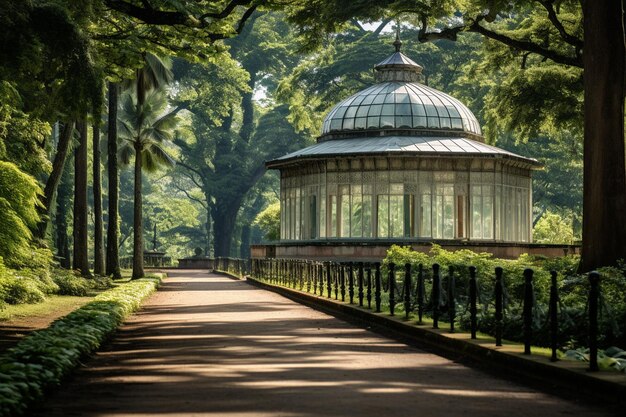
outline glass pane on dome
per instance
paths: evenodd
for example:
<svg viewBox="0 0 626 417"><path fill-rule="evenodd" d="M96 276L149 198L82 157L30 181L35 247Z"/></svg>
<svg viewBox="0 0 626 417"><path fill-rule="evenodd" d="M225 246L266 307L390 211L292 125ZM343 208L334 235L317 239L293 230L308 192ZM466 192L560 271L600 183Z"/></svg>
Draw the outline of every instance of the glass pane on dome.
<svg viewBox="0 0 626 417"><path fill-rule="evenodd" d="M356 118L354 124L354 128L357 129L365 129L366 127L366 118L364 117L360 118Z"/></svg>
<svg viewBox="0 0 626 417"><path fill-rule="evenodd" d="M355 106L358 105L364 100L365 96L361 94L361 95L356 96L354 100L352 101L351 106Z"/></svg>
<svg viewBox="0 0 626 417"><path fill-rule="evenodd" d="M451 125L452 129L462 129L463 127L463 125L461 119L457 118L453 118L452 120L451 118Z"/></svg>
<svg viewBox="0 0 626 417"><path fill-rule="evenodd" d="M347 110L347 107L339 107L332 117L332 119L339 119L343 118L344 115Z"/></svg>
<svg viewBox="0 0 626 417"><path fill-rule="evenodd" d="M425 109L423 104L412 104L411 107L412 115L415 116L422 116L426 115Z"/></svg>
<svg viewBox="0 0 626 417"><path fill-rule="evenodd" d="M367 95L361 103L362 107L364 105L368 105L372 103L372 102L376 96L372 94L368 95Z"/></svg>
<svg viewBox="0 0 626 417"><path fill-rule="evenodd" d="M393 104L384 104L382 108L382 110L381 115L385 116L394 115L395 113L395 105Z"/></svg>
<svg viewBox="0 0 626 417"><path fill-rule="evenodd" d="M384 103L386 95L387 94L377 94L372 103L375 104L380 104Z"/></svg>
<svg viewBox="0 0 626 417"><path fill-rule="evenodd" d="M342 127L342 120L340 119L333 119L331 122L330 126L330 130L340 130Z"/></svg>
<svg viewBox="0 0 626 417"><path fill-rule="evenodd" d="M394 117L392 116L386 116L382 115L380 119L380 126L381 128L388 127L392 128L395 127L394 124Z"/></svg>
<svg viewBox="0 0 626 417"><path fill-rule="evenodd" d="M410 116L411 114L411 105L407 103L408 104L396 104L396 115L406 115Z"/></svg>
<svg viewBox="0 0 626 417"><path fill-rule="evenodd" d="M427 125L427 121L426 117L420 116L418 117L413 117L413 127L417 128L422 127L426 127Z"/></svg>
<svg viewBox="0 0 626 417"><path fill-rule="evenodd" d="M408 94L404 93L397 93L396 96L396 103L410 103L410 100Z"/></svg>
<svg viewBox="0 0 626 417"><path fill-rule="evenodd" d="M431 128L439 128L440 126L439 122L439 118L435 117L428 117L428 127Z"/></svg>
<svg viewBox="0 0 626 417"><path fill-rule="evenodd" d="M385 99L385 103L394 103L395 101L395 94L391 93L387 94Z"/></svg>
<svg viewBox="0 0 626 417"><path fill-rule="evenodd" d="M461 116L457 109L453 106L446 106L447 109L451 117L456 118L460 118Z"/></svg>
<svg viewBox="0 0 626 417"><path fill-rule="evenodd" d="M434 105L430 104L425 104L425 109L427 116L439 117L438 116L438 114Z"/></svg>
<svg viewBox="0 0 626 417"><path fill-rule="evenodd" d="M395 124L397 128L411 128L412 122L412 117L410 116L396 116L395 120Z"/></svg>
<svg viewBox="0 0 626 417"><path fill-rule="evenodd" d="M376 104L371 106L370 105L370 109L368 113L368 116L378 116L381 114L382 106L383 105Z"/></svg>
<svg viewBox="0 0 626 417"><path fill-rule="evenodd" d="M367 118L367 128L378 128L380 124L380 117L376 116L377 117L371 117L371 116Z"/></svg>
<svg viewBox="0 0 626 417"><path fill-rule="evenodd" d="M367 116L370 106L361 105L358 109L356 115L358 117L363 117Z"/></svg>
<svg viewBox="0 0 626 417"><path fill-rule="evenodd" d="M344 119L343 124L343 129L353 129L354 127L354 119L352 118L348 119Z"/></svg>
<svg viewBox="0 0 626 417"><path fill-rule="evenodd" d="M449 117L449 114L445 106L437 104L436 106L435 106L439 116L442 117Z"/></svg>
<svg viewBox="0 0 626 417"><path fill-rule="evenodd" d="M349 118L354 117L358 108L359 107L351 106L350 106L345 113L344 117L347 118Z"/></svg>
<svg viewBox="0 0 626 417"><path fill-rule="evenodd" d="M451 128L451 122L449 118L445 117L443 118L441 118L440 121L441 128Z"/></svg>

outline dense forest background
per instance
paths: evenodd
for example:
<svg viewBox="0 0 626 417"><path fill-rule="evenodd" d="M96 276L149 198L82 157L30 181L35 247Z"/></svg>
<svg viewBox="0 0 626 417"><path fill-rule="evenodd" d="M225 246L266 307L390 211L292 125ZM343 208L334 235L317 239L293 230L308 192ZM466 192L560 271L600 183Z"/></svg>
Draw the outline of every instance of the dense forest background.
<svg viewBox="0 0 626 417"><path fill-rule="evenodd" d="M572 243L582 239L583 138L582 11L577 1L524 1L514 6L504 2L452 2L414 2L413 8L402 8L400 2L366 3L357 11L336 1L312 2L296 1L286 6L263 1L197 2L149 1L0 1L0 263L16 270L53 261L86 274L117 275L125 261L145 250L163 250L172 258L191 256L198 247L204 256L249 256L249 244L276 237L278 177L264 168L264 162L313 143L325 113L343 98L373 83L372 67L391 53L395 27L404 41L403 52L424 67L424 83L460 99L479 117L487 142L539 160L545 168L535 174L533 187L535 242ZM136 256L133 277L143 276L143 266ZM486 10L480 19L470 17Z"/></svg>

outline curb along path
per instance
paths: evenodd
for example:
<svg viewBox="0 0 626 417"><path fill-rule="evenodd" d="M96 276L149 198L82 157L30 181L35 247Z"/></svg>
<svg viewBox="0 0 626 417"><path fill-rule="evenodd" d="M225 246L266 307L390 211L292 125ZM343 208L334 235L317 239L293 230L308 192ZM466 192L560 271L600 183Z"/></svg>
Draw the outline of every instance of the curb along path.
<svg viewBox="0 0 626 417"><path fill-rule="evenodd" d="M33 414L40 416L259 416L345 416L352 415L382 417L396 415L441 416L446 415L483 416L552 416L556 415L599 416L608 414L500 379L361 329L272 293L223 276L196 271L170 271L159 292L146 302L142 310L123 326L113 341Z"/></svg>

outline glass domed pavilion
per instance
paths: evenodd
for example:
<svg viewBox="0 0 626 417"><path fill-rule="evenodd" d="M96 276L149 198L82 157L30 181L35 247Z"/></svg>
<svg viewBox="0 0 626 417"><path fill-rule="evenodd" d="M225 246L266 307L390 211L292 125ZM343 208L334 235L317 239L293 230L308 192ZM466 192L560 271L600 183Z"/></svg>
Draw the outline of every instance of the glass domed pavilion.
<svg viewBox="0 0 626 417"><path fill-rule="evenodd" d="M336 105L324 119L322 133L316 144L268 162L266 167L281 170L281 244L298 243L338 243L406 241L415 242L490 242L531 243L531 211L532 207L531 172L540 165L535 159L526 158L484 143L479 123L470 110L455 98L420 83L422 67L400 52L401 42L395 40L396 52L375 66L376 84L349 97Z"/></svg>

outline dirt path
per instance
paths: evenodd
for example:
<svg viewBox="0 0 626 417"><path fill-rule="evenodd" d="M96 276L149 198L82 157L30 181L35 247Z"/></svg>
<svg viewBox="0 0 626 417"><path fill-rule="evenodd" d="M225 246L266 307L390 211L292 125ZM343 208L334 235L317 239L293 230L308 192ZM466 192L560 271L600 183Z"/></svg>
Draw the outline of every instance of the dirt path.
<svg viewBox="0 0 626 417"><path fill-rule="evenodd" d="M526 388L374 334L245 283L199 272L171 272L161 290L150 299L140 313L128 321L111 344L98 354L69 382L48 400L34 416L96 416L100 417L141 416L357 416L361 417L414 416L602 416L602 412Z"/></svg>

